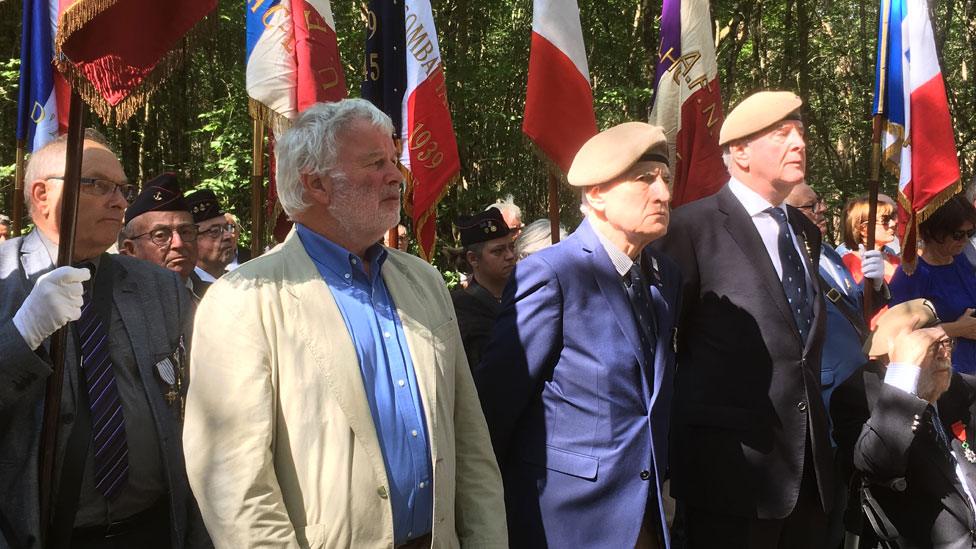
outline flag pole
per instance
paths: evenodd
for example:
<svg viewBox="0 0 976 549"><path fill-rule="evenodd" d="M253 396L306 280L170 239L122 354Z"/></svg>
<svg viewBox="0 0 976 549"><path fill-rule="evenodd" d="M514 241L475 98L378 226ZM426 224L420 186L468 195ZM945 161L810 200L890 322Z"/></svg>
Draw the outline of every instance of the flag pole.
<svg viewBox="0 0 976 549"><path fill-rule="evenodd" d="M877 211L882 159L881 142L882 127L885 108L885 87L887 74L888 48L888 28L890 13L890 2L885 1L881 3L881 29L879 36L877 110L872 119L872 155L868 185L869 208L868 213L868 229L866 235L865 251L874 250L877 215ZM870 327L870 322L874 308L874 292L869 290L869 285L865 282L865 287L863 304L865 321Z"/></svg>
<svg viewBox="0 0 976 549"><path fill-rule="evenodd" d="M549 215L551 235L551 240L552 244L557 244L560 240L559 186L559 181L551 167L548 171L548 197L549 207L548 211Z"/></svg>
<svg viewBox="0 0 976 549"><path fill-rule="evenodd" d="M22 139L17 140L14 190L12 200L12 232L11 237L19 236L22 226L24 200L23 195L25 171L26 140Z"/></svg>
<svg viewBox="0 0 976 549"><path fill-rule="evenodd" d="M263 249L264 224L263 215L263 202L264 168L263 164L264 125L261 120L253 118L252 159L251 190L251 210L252 224L251 255L253 259L260 255Z"/></svg>
<svg viewBox="0 0 976 549"><path fill-rule="evenodd" d="M41 531L46 542L52 532L52 499L55 474L57 439L63 386L66 343L70 328L67 324L55 333L51 341L52 373L47 380L39 454L40 522ZM62 196L62 209L60 217L57 267L72 265L73 261L80 181L83 156L85 107L77 90L73 89L71 94L65 167Z"/></svg>

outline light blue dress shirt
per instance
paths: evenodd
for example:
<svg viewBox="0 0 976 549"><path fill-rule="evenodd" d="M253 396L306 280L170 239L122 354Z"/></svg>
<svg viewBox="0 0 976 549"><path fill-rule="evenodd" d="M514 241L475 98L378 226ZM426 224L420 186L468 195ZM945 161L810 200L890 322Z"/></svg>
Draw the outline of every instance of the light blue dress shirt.
<svg viewBox="0 0 976 549"><path fill-rule="evenodd" d="M387 251L379 244L367 248L365 260L369 262L370 272L367 276L359 257L300 224L295 225L302 244L330 289L344 320L348 332L356 349L366 395L386 467L394 525L394 544L398 545L431 532L433 504L432 469L425 418L416 377L400 318L380 272L387 257Z"/></svg>

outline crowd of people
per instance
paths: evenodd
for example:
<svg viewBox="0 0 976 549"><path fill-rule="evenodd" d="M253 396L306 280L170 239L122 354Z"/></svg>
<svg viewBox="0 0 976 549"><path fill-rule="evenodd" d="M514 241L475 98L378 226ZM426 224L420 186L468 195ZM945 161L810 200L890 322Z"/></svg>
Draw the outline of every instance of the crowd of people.
<svg viewBox="0 0 976 549"><path fill-rule="evenodd" d="M920 253L913 271L898 261L894 202L882 196L875 227L869 227L867 198L854 198L839 215L844 244L835 249L828 237L828 210L807 176L802 100L791 92L762 91L743 99L725 118L718 136L731 179L715 194L672 211L668 141L662 129L639 121L613 126L584 143L566 178L580 195L584 221L555 244L548 219L525 223L511 196L455 221L468 277L450 293L437 269L407 252L408 232L400 221L402 180L390 119L365 100L351 99L309 107L276 142L278 198L295 227L282 244L252 260L237 246L238 224L208 189L185 193L179 176L167 172L137 187L129 182L116 155L96 132L85 133L76 241L70 266L57 267L66 139L55 140L31 155L25 174L25 201L35 229L6 240L7 218L0 218L0 497L0 548L365 547L409 548L474 547L797 548L976 547L976 371L975 196L952 196L920 225ZM52 334L68 327L50 518L42 524L38 465L45 386L52 371Z"/></svg>

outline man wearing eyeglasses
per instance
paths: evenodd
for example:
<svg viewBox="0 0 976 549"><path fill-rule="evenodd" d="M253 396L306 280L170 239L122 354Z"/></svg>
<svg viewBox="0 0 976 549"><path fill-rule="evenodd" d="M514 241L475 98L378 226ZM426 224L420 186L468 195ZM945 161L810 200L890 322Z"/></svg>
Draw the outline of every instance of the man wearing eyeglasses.
<svg viewBox="0 0 976 549"><path fill-rule="evenodd" d="M236 224L228 223L224 211L221 207L214 192L208 189L203 189L190 194L186 198L188 207L199 230L197 242L197 260L193 274L201 280L204 291L227 271L228 265L234 260L236 251Z"/></svg>
<svg viewBox="0 0 976 549"><path fill-rule="evenodd" d="M124 226L119 236L119 253L151 262L178 274L191 294L195 302L199 302L205 290L202 281L192 276L197 258L197 245L199 230L194 221L175 174L165 173L146 183L145 187L126 210Z"/></svg>
<svg viewBox="0 0 976 549"><path fill-rule="evenodd" d="M181 398L185 392L181 374L190 328L190 301L177 276L145 261L104 253L116 240L132 190L120 163L101 137L93 132L85 135L73 266L54 268L61 233L59 224L67 139L59 138L33 153L26 169L25 201L36 228L29 234L0 244L0 441L0 542L0 546L39 548L42 526L39 519L38 458L46 379L52 373L49 337L62 326L69 325L56 459L53 526L45 547L112 547L167 548L207 546L209 541L187 483L180 439Z"/></svg>

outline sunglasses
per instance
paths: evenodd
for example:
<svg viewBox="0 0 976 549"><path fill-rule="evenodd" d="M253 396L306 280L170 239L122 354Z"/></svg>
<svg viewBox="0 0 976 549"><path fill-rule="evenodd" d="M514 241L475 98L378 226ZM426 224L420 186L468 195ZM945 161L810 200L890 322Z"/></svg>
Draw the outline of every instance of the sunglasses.
<svg viewBox="0 0 976 549"><path fill-rule="evenodd" d="M960 241L973 238L974 235L976 235L976 227L968 230L956 230L949 234L952 239L956 241Z"/></svg>

